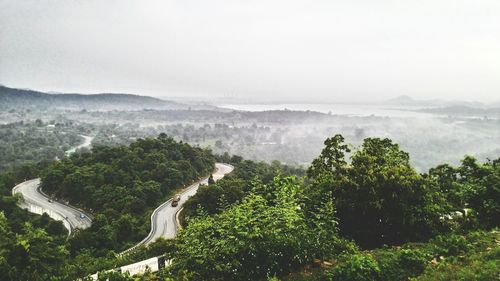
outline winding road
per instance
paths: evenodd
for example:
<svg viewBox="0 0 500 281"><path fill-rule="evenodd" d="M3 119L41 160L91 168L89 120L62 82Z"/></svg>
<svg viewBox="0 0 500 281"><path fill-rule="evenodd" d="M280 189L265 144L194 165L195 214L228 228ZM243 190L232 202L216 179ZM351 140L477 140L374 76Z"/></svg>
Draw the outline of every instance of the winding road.
<svg viewBox="0 0 500 281"><path fill-rule="evenodd" d="M62 221L64 225L68 230L70 235L75 228L79 228L84 229L90 227L92 222L91 217L82 210L79 209L54 200L50 200L48 196L44 194L40 187L40 178L33 179L23 182L15 186L12 191L12 194L21 193L24 200L18 203L19 206L33 213L41 214L46 213L53 219ZM78 149L85 147L89 147L92 143L93 137L81 135L84 139L83 143L65 152L68 156L73 153Z"/></svg>
<svg viewBox="0 0 500 281"><path fill-rule="evenodd" d="M92 223L91 216L78 208L51 199L40 189L40 177L20 183L13 188L12 194L21 193L24 199L18 205L22 208L24 208L31 212L39 214L46 213L53 219L62 221L64 225L68 230L70 236L75 228L84 229L90 227ZM178 225L176 216L186 201L198 191L199 185L208 184L208 176L188 186L180 194L181 198L177 206L171 207L172 199L167 200L154 210L151 216L151 230L147 237L134 246L121 253L125 254L132 251L138 247L143 245L147 245L161 237L169 239L174 238L177 232ZM212 175L215 181L219 180L232 171L234 167L228 164L220 163L215 163L215 170ZM67 156L73 153L78 149L90 146L94 137L81 135L84 139L83 143L76 147L66 151Z"/></svg>
<svg viewBox="0 0 500 281"><path fill-rule="evenodd" d="M143 245L147 245L152 242L161 237L169 239L174 238L177 232L178 226L176 218L177 213L179 212L185 202L196 193L200 185L204 184L208 184L208 177L206 177L185 188L180 194L181 199L176 207L171 207L172 199L170 199L163 203L156 209L153 212L151 216L151 230L148 236L136 245L119 254L125 254L132 251L138 247ZM228 164L220 163L216 163L216 170L212 175L215 181L219 180L232 171L234 167Z"/></svg>
<svg viewBox="0 0 500 281"><path fill-rule="evenodd" d="M84 229L90 227L92 222L88 214L78 209L53 200L49 200L47 196L43 194L39 188L40 184L40 178L29 180L15 186L13 190L13 194L20 193L23 195L24 202L19 203L20 207L27 209L31 212L40 214L42 213L46 213L54 219L63 221L63 223L70 233L76 228Z"/></svg>

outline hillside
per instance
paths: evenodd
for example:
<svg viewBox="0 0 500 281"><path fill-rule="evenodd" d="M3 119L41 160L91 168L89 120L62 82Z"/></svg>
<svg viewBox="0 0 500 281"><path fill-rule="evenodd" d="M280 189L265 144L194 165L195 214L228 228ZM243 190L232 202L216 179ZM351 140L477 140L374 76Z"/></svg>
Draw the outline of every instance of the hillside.
<svg viewBox="0 0 500 281"><path fill-rule="evenodd" d="M95 146L90 153L74 154L70 158L47 165L18 170L11 174L0 174L0 240L1 250L0 275L3 280L75 280L101 270L99 280L133 281L138 280L259 280L288 281L349 280L384 281L402 280L497 280L499 275L499 208L500 158L482 163L471 157L465 157L459 166L439 165L421 174L411 166L409 154L387 138L365 138L360 146L347 143L341 134L325 140L324 148L306 171L283 166L278 161L271 164L251 162L230 154L215 156L208 150L192 147L161 134L158 138L139 139L128 146ZM176 187L187 185L211 171L215 160L235 166L234 173L200 188L199 192L188 199L181 217L184 226L175 239L157 241L128 255L118 257L114 254L140 240L148 233L151 210L176 193ZM63 234L62 225L43 217L29 217L16 206L16 198L10 192L15 183L34 176L41 173L43 191L90 211L94 218L90 228L77 232L67 240ZM173 261L167 268L146 272L142 277L132 277L111 269L160 256Z"/></svg>
<svg viewBox="0 0 500 281"><path fill-rule="evenodd" d="M190 106L174 102L163 100L151 97L129 94L119 94L105 93L88 95L82 94L64 94L46 93L32 90L11 88L0 85L0 108L56 108L74 110L124 110L128 109L139 110L146 108L159 109L188 109Z"/></svg>
<svg viewBox="0 0 500 281"><path fill-rule="evenodd" d="M163 198L168 198L175 189L188 185L211 172L214 168L214 158L209 151L194 147L184 143L179 143L163 134L156 138L139 139L128 146L109 147L97 146L92 149L92 153L86 153L79 155L74 155L68 159L53 163L42 176L42 187L44 191L58 198L62 198L72 204L91 211L95 217L94 224L89 230L77 234L71 239L72 246L76 249L84 248L96 249L95 255L104 255L110 250L121 251L135 244L147 235L149 231L149 220L143 218L149 216L153 208L161 203ZM115 229L104 237L101 231L106 227Z"/></svg>

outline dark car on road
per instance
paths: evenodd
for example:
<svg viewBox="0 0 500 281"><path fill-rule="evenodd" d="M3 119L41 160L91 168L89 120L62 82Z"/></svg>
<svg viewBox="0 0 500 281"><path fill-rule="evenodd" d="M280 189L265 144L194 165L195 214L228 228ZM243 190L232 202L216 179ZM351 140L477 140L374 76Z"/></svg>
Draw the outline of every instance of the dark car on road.
<svg viewBox="0 0 500 281"><path fill-rule="evenodd" d="M171 207L176 207L178 204L181 198L179 194L175 195L173 199L171 205L173 206Z"/></svg>

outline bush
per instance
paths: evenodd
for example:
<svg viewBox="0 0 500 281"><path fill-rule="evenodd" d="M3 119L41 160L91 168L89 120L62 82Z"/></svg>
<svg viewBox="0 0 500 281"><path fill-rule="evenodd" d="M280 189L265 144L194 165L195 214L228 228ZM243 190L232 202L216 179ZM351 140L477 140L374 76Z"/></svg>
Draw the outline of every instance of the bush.
<svg viewBox="0 0 500 281"><path fill-rule="evenodd" d="M428 253L419 249L404 249L395 251L391 249L377 251L375 256L381 271L381 280L408 280L409 277L414 277L420 275L425 269L427 263L432 256Z"/></svg>
<svg viewBox="0 0 500 281"><path fill-rule="evenodd" d="M357 254L352 256L345 262L335 267L331 270L327 272L328 280L348 280L365 281L369 281L380 280L380 269L377 263L371 255L365 254Z"/></svg>
<svg viewBox="0 0 500 281"><path fill-rule="evenodd" d="M441 235L432 240L435 248L434 251L437 255L448 256L456 256L465 253L469 251L473 248L471 241L468 241L467 237L461 235L453 234L448 235Z"/></svg>
<svg viewBox="0 0 500 281"><path fill-rule="evenodd" d="M500 247L496 247L485 253L481 253L477 255L473 255L465 259L465 261L460 262L453 260L450 262L443 262L435 266L429 266L423 275L415 279L415 281L456 280L476 280L483 281L498 280L500 273Z"/></svg>

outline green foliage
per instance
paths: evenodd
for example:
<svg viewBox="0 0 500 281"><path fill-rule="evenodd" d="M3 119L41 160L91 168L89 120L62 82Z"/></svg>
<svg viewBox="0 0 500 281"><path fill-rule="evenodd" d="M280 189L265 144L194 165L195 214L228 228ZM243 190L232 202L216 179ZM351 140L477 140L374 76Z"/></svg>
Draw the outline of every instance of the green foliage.
<svg viewBox="0 0 500 281"><path fill-rule="evenodd" d="M149 224L149 211L156 206L177 188L182 187L205 175L213 170L214 159L209 151L191 147L187 144L179 143L163 134L155 139L140 139L128 146L112 147L96 147L92 149L92 153L79 154L53 164L47 169L42 178L42 187L44 191L91 211L95 216L94 223L88 230L77 231L71 241L72 253L76 253L82 249L94 249L96 255L105 256L109 250L122 250L147 235Z"/></svg>
<svg viewBox="0 0 500 281"><path fill-rule="evenodd" d="M424 281L447 280L475 280L484 281L497 280L500 275L500 249L496 248L490 252L474 255L468 258L463 262L445 262L433 267L429 267L423 275L416 278L414 280Z"/></svg>
<svg viewBox="0 0 500 281"><path fill-rule="evenodd" d="M292 178L277 179L267 187L261 187L260 190L274 190L274 197L267 197L263 194L251 194L243 199L242 203L233 206L220 214L194 220L183 230L179 233L176 251L171 254L175 261L172 270L175 277L180 278L185 275L191 280L253 280L269 276L280 275L294 268L311 260L315 253L316 248L314 244L316 232L308 226L299 204L299 192L300 188Z"/></svg>
<svg viewBox="0 0 500 281"><path fill-rule="evenodd" d="M466 235L452 234L441 235L425 243L409 243L399 247L386 247L355 254L336 257L333 261L334 267L330 269L307 272L290 276L287 280L298 280L309 281L326 279L325 274L332 280L378 280L383 281L408 280L497 280L500 273L500 236L497 230L487 232L483 231L473 231Z"/></svg>
<svg viewBox="0 0 500 281"><path fill-rule="evenodd" d="M313 164L308 173L312 182L308 193L313 202L313 206L322 200L322 194L330 193L336 209L340 231L343 235L352 238L362 246L367 247L375 247L384 244L393 244L429 238L440 230L439 214L443 212L442 199L436 189L413 169L409 163L409 155L399 149L398 145L387 139L369 138L365 139L361 148L352 154L350 164L344 158L346 153L350 151L347 145L343 144L343 137L339 135L326 141L327 146Z"/></svg>
<svg viewBox="0 0 500 281"><path fill-rule="evenodd" d="M466 208L470 208L476 213L478 225L483 228L491 228L500 226L498 218L500 217L500 158L496 160L487 162L483 164L478 163L473 157L467 156L462 160L462 165L456 168L446 165L441 165L429 171L429 175L438 185L443 195L447 197L447 201L456 210L462 211Z"/></svg>
<svg viewBox="0 0 500 281"><path fill-rule="evenodd" d="M438 258L433 260L433 263L426 267L425 272L413 280L485 280L497 280L500 275L500 236L498 230L494 230L490 232L473 232L465 236L454 235L439 237L430 243L429 248L433 250Z"/></svg>
<svg viewBox="0 0 500 281"><path fill-rule="evenodd" d="M340 133L331 138L327 138L324 143L325 147L317 158L313 160L307 172L308 178L316 178L332 176L341 176L347 164L345 160L345 155L351 152L351 151L348 145L344 144L344 137Z"/></svg>
<svg viewBox="0 0 500 281"><path fill-rule="evenodd" d="M456 256L467 252L473 249L473 245L468 240L465 236L456 234L451 234L449 235L441 235L433 239L433 244L435 248L434 251L436 254L446 256Z"/></svg>
<svg viewBox="0 0 500 281"><path fill-rule="evenodd" d="M189 224L189 220L200 215L202 209L203 213L211 215L219 213L230 205L241 201L245 195L245 190L249 190L248 183L240 179L232 178L227 179L224 179L212 185L204 186L200 186L196 194L189 199L184 205L182 213L183 225Z"/></svg>
<svg viewBox="0 0 500 281"><path fill-rule="evenodd" d="M2 280L27 280L59 280L52 277L59 275L61 269L69 254L65 246L60 244L52 237L47 234L43 229L34 227L27 222L20 233L15 234L9 226L7 220L2 212L0 212L0 276L2 276Z"/></svg>
<svg viewBox="0 0 500 281"><path fill-rule="evenodd" d="M46 192L52 193L59 197L67 199L71 202L79 203L91 209L98 210L103 208L103 203L109 201L111 195L103 199L103 195L115 189L120 189L122 197L130 196L131 201L158 195L158 188L154 186L155 182L160 184L159 191L163 194L176 187L180 187L209 172L213 169L214 160L208 151L191 147L186 144L178 143L167 137L153 139L140 139L128 146L114 147L94 147L91 153L72 156L70 160L54 163L42 178L42 186ZM82 196L88 193L95 196Z"/></svg>
<svg viewBox="0 0 500 281"><path fill-rule="evenodd" d="M12 170L26 164L34 164L43 161L52 161L55 157L63 158L66 150L73 146L78 145L81 141L81 137L68 128L64 124L58 123L52 127L46 127L50 125L39 120L36 122L30 122L24 123L23 121L7 124L0 124L0 173Z"/></svg>
<svg viewBox="0 0 500 281"><path fill-rule="evenodd" d="M230 157L227 155L223 157L219 156L219 161L226 161L226 163L233 163L235 167L231 174L227 175L216 183L210 184L207 186L201 186L196 194L189 199L184 205L181 215L181 221L183 225L187 225L190 219L198 217L202 214L207 215L211 215L218 214L232 205L241 202L243 198L252 191L256 183L262 183L267 184L271 183L276 175L280 174L284 176L294 175L294 173L302 170L291 168L275 160L271 165L263 162L255 162L247 160L243 160L237 156Z"/></svg>
<svg viewBox="0 0 500 281"><path fill-rule="evenodd" d="M103 272L98 274L98 281L134 281L135 279L129 276L131 275L127 274L123 274L118 272L110 271L108 272Z"/></svg>
<svg viewBox="0 0 500 281"><path fill-rule="evenodd" d="M428 251L420 249L383 249L375 251L374 255L380 269L380 280L394 281L399 280L403 281L422 274L428 262L431 258L431 254Z"/></svg>
<svg viewBox="0 0 500 281"><path fill-rule="evenodd" d="M377 263L370 255L364 254L356 254L351 256L344 262L338 265L331 270L327 274L330 280L345 280L368 281L373 281L380 280L380 269Z"/></svg>
<svg viewBox="0 0 500 281"><path fill-rule="evenodd" d="M9 229L14 237L24 237L27 230L24 222L29 221L36 229L43 227L48 234L53 235L52 242L42 242L56 249L63 247L71 250L71 258L66 253L59 256L64 259L64 264L57 264L50 255L57 255L50 251L46 251L48 263L54 263L46 266L38 264L25 269L33 274L37 273L39 266L60 270L53 276L62 276L63 280L73 280L97 271L116 267L118 263L125 264L133 262L132 257L117 260L112 249L123 249L130 243L140 240L147 234L150 211L175 188L182 186L213 170L214 160L209 151L178 143L163 135L156 139L140 140L129 147L108 148L104 147L96 148L92 154L75 155L70 159L54 163L48 167L39 168L33 165L16 169L11 172L0 175L0 207L6 214ZM57 193L61 197L92 211L95 215L92 227L86 230L76 230L68 245L64 240L67 234L60 222L53 221L46 215L40 216L32 215L16 206L16 199L11 196L11 190L15 183L28 178L36 177L40 170L44 170L44 191ZM170 248L158 242L144 250L143 255L159 255ZM1 258L2 272L11 270ZM133 167L129 165L132 158L136 159ZM23 268L17 264L13 268ZM49 278L33 280L47 280Z"/></svg>
<svg viewBox="0 0 500 281"><path fill-rule="evenodd" d="M38 173L39 167L31 165L0 175L0 208L6 213L0 215L0 274L2 280L74 280L83 276L165 253L175 261L172 267L156 274L147 273L137 278L110 272L100 274L100 280L277 280L367 280L495 280L499 275L499 240L498 234L500 159L481 164L467 156L459 167L441 165L424 174L417 173L410 164L409 155L388 139L368 138L353 153L340 134L327 140L322 154L313 162L305 181L281 176L304 172L274 162L270 164L247 161L238 156L221 155L218 159L232 163L237 167L232 174L217 182L201 188L184 206L187 225L175 240L160 240L128 256L116 258L114 253L140 239L147 233L150 211L176 188L187 184L211 171L214 160L209 151L176 142L162 134L157 139L138 140L128 147L96 147L93 152L77 155L49 166L43 174L44 190L92 211L94 218L92 228L83 231L77 230L69 242L64 241L63 227L46 216L33 216L18 208L10 192L15 183ZM307 274L284 277L289 273L309 266L317 258L323 267L308 269ZM361 247L373 249L360 252L356 244L341 237L353 238ZM471 231L479 227L493 231Z"/></svg>
<svg viewBox="0 0 500 281"><path fill-rule="evenodd" d="M461 177L460 182L465 185L468 185L467 190L469 191L468 198L468 205L477 212L480 225L487 228L496 227L500 226L500 223L498 219L500 216L500 158L494 161L486 163L482 165L477 163L475 159L467 156L462 162L462 165L459 169L459 173Z"/></svg>

